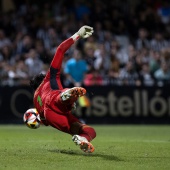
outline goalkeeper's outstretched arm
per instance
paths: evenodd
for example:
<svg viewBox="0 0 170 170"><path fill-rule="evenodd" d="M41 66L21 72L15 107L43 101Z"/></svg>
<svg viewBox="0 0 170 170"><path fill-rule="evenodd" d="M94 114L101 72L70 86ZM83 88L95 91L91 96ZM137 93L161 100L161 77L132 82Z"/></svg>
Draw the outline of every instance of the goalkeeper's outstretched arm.
<svg viewBox="0 0 170 170"><path fill-rule="evenodd" d="M69 38L60 44L57 49L53 59L51 63L51 67L55 69L60 69L62 60L62 58L64 54L71 46L75 42L80 38L86 38L90 37L93 33L94 32L92 27L88 26L84 25L86 26L82 26L78 31L79 32L77 32Z"/></svg>

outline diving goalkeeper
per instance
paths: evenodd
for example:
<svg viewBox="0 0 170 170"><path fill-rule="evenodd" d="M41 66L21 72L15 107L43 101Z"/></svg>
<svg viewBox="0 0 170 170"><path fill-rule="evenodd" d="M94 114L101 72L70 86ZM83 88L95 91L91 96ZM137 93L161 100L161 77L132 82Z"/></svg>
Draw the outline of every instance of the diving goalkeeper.
<svg viewBox="0 0 170 170"><path fill-rule="evenodd" d="M79 119L72 115L71 110L75 107L75 103L78 98L86 94L86 90L83 87L64 88L63 87L60 80L60 71L64 54L79 38L87 38L93 34L93 28L88 26L83 26L72 36L60 44L57 49L48 71L46 75L41 74L36 76L30 81L30 85L34 90L34 105L40 115L41 120L43 124L47 126L49 125L61 131L72 135L72 139L75 144L80 146L80 149L87 153L91 153L95 150L93 146L90 142L96 137L96 132L92 127L87 125L80 122Z"/></svg>

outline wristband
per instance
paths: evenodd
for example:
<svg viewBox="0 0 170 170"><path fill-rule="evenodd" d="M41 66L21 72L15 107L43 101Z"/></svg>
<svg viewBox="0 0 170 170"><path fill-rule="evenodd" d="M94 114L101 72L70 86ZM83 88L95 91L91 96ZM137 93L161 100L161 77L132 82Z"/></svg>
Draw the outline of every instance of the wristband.
<svg viewBox="0 0 170 170"><path fill-rule="evenodd" d="M72 38L74 42L78 40L80 37L76 32L73 36L70 37Z"/></svg>

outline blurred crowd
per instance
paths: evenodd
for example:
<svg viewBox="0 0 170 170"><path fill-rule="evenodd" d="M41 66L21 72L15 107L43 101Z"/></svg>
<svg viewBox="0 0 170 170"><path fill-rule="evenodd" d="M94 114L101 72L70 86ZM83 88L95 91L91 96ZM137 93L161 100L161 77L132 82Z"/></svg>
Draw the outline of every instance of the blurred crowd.
<svg viewBox="0 0 170 170"><path fill-rule="evenodd" d="M65 87L83 85L87 86L96 85L113 85L152 86L156 85L161 86L170 84L170 1L164 0L138 0L140 1L124 0L105 1L99 0L88 1L82 0L72 0L68 1L60 0L43 0L39 1L25 0L8 0L8 7L1 3L0 22L0 86L10 85L9 86L25 85L29 84L29 80L35 75L41 73L45 73L48 69L57 47L62 41L71 36L83 25L88 25L94 27L94 35L87 39L81 39L66 52L62 67L62 81Z"/></svg>

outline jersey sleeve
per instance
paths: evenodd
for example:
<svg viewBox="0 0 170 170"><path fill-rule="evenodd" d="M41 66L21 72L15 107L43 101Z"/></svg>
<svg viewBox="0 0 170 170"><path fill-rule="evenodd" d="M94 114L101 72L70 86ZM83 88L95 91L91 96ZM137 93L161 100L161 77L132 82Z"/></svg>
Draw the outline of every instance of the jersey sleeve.
<svg viewBox="0 0 170 170"><path fill-rule="evenodd" d="M58 47L55 54L53 59L51 63L51 67L54 69L60 70L62 63L64 53L71 47L72 44L73 46L74 42L76 42L80 37L76 32L75 34L66 40L61 43Z"/></svg>
<svg viewBox="0 0 170 170"><path fill-rule="evenodd" d="M64 53L70 48L73 43L74 45L74 40L71 38L70 38L66 40L59 45L57 49L53 59L51 63L51 67L54 69L56 69L60 70L63 58Z"/></svg>
<svg viewBox="0 0 170 170"><path fill-rule="evenodd" d="M60 71L62 64L62 62L64 54L74 43L76 41L79 39L79 34L78 36L76 32L74 35L61 43L58 47L55 54L50 66L49 72L50 84L52 89L61 89L63 88L60 80Z"/></svg>

